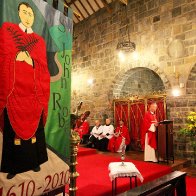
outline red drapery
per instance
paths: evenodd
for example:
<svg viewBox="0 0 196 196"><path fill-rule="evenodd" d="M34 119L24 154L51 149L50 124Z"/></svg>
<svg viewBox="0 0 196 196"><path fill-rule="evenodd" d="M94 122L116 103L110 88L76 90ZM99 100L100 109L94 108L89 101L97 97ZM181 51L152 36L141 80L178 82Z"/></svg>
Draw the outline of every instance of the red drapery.
<svg viewBox="0 0 196 196"><path fill-rule="evenodd" d="M121 120L121 118L124 122L124 124L127 128L129 124L128 113L128 102L119 102L115 104L115 123L116 127L119 126L119 120Z"/></svg>
<svg viewBox="0 0 196 196"><path fill-rule="evenodd" d="M145 103L143 102L137 102L130 105L130 124L131 134L130 132L131 138L131 143L133 147L134 148L138 147L139 144L140 146L140 130L141 124L143 120L143 117L145 113Z"/></svg>

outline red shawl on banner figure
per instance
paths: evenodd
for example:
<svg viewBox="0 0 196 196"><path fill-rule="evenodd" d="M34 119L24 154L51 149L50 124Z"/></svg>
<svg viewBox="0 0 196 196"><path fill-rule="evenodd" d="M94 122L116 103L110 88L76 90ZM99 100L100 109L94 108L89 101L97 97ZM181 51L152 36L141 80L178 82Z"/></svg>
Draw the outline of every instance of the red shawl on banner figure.
<svg viewBox="0 0 196 196"><path fill-rule="evenodd" d="M50 84L50 77L47 66L46 54L46 50L45 45L43 38L38 35L34 33L26 33L22 31L22 24L21 28L16 24L8 23L4 23L0 31L1 36L0 40L1 46L0 48L1 78L2 81L0 85L0 110L1 114L5 106L7 109L9 118L12 126L17 136L22 139L27 140L33 137L38 127L38 126L42 112L43 110L44 118L45 120L47 116ZM27 56L31 57L32 61L32 65L24 60L18 59L21 52L25 53Z"/></svg>
<svg viewBox="0 0 196 196"><path fill-rule="evenodd" d="M109 140L108 146L108 150L112 152L119 152L123 149L121 149L121 145L125 145L127 146L130 142L130 137L128 128L124 125L123 125L121 126L120 126L115 129L115 133L113 137Z"/></svg>

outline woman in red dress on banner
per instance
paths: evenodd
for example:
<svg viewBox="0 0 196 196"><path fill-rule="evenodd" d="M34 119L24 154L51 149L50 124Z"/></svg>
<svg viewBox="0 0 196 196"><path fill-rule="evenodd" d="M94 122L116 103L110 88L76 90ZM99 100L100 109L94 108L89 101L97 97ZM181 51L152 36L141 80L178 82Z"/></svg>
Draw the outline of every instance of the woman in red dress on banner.
<svg viewBox="0 0 196 196"><path fill-rule="evenodd" d="M127 146L130 142L130 137L128 129L124 124L124 121L122 120L119 121L120 126L115 129L115 131L114 135L110 140L108 146L108 150L112 152L122 152L122 149L125 144Z"/></svg>
<svg viewBox="0 0 196 196"><path fill-rule="evenodd" d="M157 105L156 103L152 103L149 108L149 111L147 112L146 113L143 120L142 129L141 141L142 149L144 149L144 161L148 161L157 162L156 154L155 150L157 149L156 132L156 126L158 126L156 115Z"/></svg>

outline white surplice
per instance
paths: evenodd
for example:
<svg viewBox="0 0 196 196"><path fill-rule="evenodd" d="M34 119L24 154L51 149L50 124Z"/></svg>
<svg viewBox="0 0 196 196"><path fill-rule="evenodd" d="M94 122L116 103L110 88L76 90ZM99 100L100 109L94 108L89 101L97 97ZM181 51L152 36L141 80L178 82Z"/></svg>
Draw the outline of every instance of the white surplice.
<svg viewBox="0 0 196 196"><path fill-rule="evenodd" d="M145 137L145 141L144 156L144 161L148 161L157 162L157 159L155 149L153 148L149 145L148 144L148 133L146 133ZM149 129L149 131L154 132L156 131L156 128L154 124L152 123Z"/></svg>
<svg viewBox="0 0 196 196"><path fill-rule="evenodd" d="M101 125L98 127L94 126L90 134L91 134L90 138L92 135L96 138L99 138L99 136L102 132L103 134L103 126Z"/></svg>
<svg viewBox="0 0 196 196"><path fill-rule="evenodd" d="M111 139L113 137L114 133L114 126L112 125L104 125L103 127L103 131L102 135L108 139ZM99 138L102 139L102 137Z"/></svg>

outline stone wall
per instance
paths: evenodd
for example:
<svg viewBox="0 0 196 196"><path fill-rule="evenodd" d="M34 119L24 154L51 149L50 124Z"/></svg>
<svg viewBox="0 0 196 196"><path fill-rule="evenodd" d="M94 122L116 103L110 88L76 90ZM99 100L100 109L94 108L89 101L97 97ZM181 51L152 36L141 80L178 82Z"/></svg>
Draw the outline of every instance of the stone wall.
<svg viewBox="0 0 196 196"><path fill-rule="evenodd" d="M130 36L132 41L136 43L136 49L140 58L136 60L130 55L124 63L119 61L116 49L117 44L122 38L123 35L126 40L126 28L122 26L125 20L120 21L122 17L120 5L117 1L109 5L113 8L113 13L109 14L106 9L102 9L87 19L74 26L74 37L72 79L72 108L73 110L81 99L84 103L82 111L87 110L91 111L90 121L92 124L94 119L98 118L102 119L106 115L113 118L113 98L122 94L122 90L124 85L135 69L136 72L141 68L146 68L151 70L160 77L167 92L168 114L174 120L175 135L180 128L184 126L184 118L188 111L196 110L195 102L196 96L196 87L195 83L196 79L195 70L194 66L196 62L196 0L137 0L129 1L127 8L128 12ZM182 97L176 98L171 96L171 89L175 86L177 81L175 77L174 71L179 73L179 82L185 87L181 89ZM175 136L175 154L187 157L188 151L185 144L183 145L179 142L176 135Z"/></svg>
<svg viewBox="0 0 196 196"><path fill-rule="evenodd" d="M190 140L194 140L196 138L190 138L181 136L178 131L182 128L183 128L186 123L186 118L188 113L192 111L196 111L196 64L195 64L191 71L187 81L186 95L182 96L176 98L170 97L167 98L167 107L169 118L173 120L174 122L174 147L176 156L181 157L187 158L191 160L193 164L196 164L196 155L194 150L191 144Z"/></svg>
<svg viewBox="0 0 196 196"><path fill-rule="evenodd" d="M170 97L168 97L167 102L168 112L171 120L172 119L174 122L174 143L175 155L178 157L184 158L188 158L193 162L191 163L196 164L196 155L192 146L190 140L195 138L190 138L179 135L179 130L185 125L186 121L186 117L188 113L192 111L196 111L196 106L195 108L196 102L196 96L190 95L185 95L187 96L182 96L176 99L176 100Z"/></svg>

